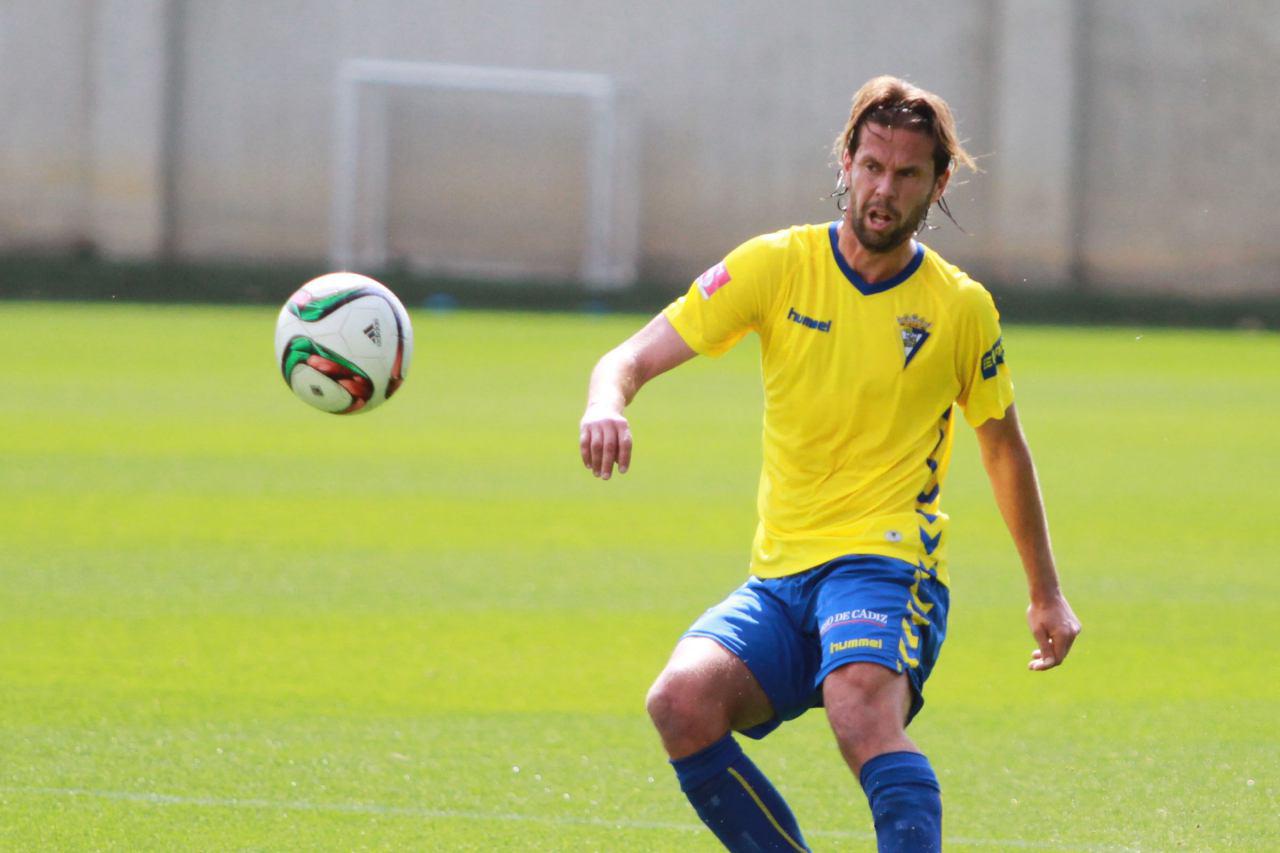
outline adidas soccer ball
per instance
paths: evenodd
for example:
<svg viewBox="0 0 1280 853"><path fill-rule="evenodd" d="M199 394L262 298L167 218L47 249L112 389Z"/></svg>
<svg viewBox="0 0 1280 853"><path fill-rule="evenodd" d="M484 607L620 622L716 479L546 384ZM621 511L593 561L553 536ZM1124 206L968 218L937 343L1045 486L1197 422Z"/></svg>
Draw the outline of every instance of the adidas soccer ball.
<svg viewBox="0 0 1280 853"><path fill-rule="evenodd" d="M299 398L315 408L334 414L350 414L371 410L396 393L409 369L413 347L412 327L403 305L389 289L369 277L347 272L325 274L306 283L290 297L279 314L275 335L275 358L285 381Z"/></svg>

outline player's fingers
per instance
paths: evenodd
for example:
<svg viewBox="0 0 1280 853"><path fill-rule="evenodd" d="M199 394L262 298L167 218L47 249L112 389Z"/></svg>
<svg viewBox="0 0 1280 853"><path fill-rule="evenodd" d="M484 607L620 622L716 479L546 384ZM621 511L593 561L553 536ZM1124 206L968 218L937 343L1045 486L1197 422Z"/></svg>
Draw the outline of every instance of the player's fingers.
<svg viewBox="0 0 1280 853"><path fill-rule="evenodd" d="M590 462L589 466L596 477L607 479L611 474L617 451L617 439L616 434L608 424L593 424L590 428Z"/></svg>
<svg viewBox="0 0 1280 853"><path fill-rule="evenodd" d="M588 440L588 449L589 459L588 466L592 471L593 475L599 477L601 473L601 466L604 450L604 442L603 431L597 423L588 428L589 435Z"/></svg>
<svg viewBox="0 0 1280 853"><path fill-rule="evenodd" d="M1049 632L1042 625L1034 625L1031 630L1039 648L1033 653L1029 668L1033 670L1043 670L1051 668L1058 662Z"/></svg>
<svg viewBox="0 0 1280 853"><path fill-rule="evenodd" d="M591 438L591 430L587 427L583 425L580 429L580 456L585 467L589 469L593 468L592 461Z"/></svg>
<svg viewBox="0 0 1280 853"><path fill-rule="evenodd" d="M1053 646L1057 656L1058 663L1062 662L1068 654L1079 632L1079 626L1073 623L1069 623L1053 633L1052 638Z"/></svg>
<svg viewBox="0 0 1280 853"><path fill-rule="evenodd" d="M624 428L621 432L619 439L618 452L618 465L619 473L625 474L629 468L633 444L633 440L629 428Z"/></svg>
<svg viewBox="0 0 1280 853"><path fill-rule="evenodd" d="M618 435L616 429L611 428L603 430L602 451L598 471L601 478L606 480L610 478L618 453Z"/></svg>

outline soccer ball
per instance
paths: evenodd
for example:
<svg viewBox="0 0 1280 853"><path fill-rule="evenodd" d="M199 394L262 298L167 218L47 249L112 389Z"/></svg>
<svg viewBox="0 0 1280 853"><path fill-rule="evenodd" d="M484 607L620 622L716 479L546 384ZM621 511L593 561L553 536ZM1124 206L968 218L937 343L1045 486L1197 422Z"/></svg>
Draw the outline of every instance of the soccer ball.
<svg viewBox="0 0 1280 853"><path fill-rule="evenodd" d="M371 278L353 273L340 272L323 275L306 283L289 298L279 314L275 335L275 357L286 383L301 400L318 409L335 414L350 414L371 410L395 394L407 374L413 350L413 334L408 316L399 299L387 288Z"/></svg>

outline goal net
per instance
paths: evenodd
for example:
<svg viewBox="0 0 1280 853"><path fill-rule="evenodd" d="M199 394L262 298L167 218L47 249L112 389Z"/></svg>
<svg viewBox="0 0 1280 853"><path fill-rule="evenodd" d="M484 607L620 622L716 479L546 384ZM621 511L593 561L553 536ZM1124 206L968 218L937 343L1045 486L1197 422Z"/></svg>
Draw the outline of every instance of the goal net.
<svg viewBox="0 0 1280 853"><path fill-rule="evenodd" d="M599 74L361 59L343 61L336 79L329 260L333 268L375 272L397 264L420 272L498 280L575 280L597 291L630 286L636 277L638 190L623 101L614 78Z"/></svg>

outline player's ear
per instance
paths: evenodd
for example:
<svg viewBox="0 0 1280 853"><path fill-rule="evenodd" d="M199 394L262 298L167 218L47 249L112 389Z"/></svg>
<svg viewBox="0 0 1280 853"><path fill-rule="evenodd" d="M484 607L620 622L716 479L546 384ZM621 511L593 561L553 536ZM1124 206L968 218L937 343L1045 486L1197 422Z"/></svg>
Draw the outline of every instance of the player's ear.
<svg viewBox="0 0 1280 853"><path fill-rule="evenodd" d="M952 167L949 165L937 179L932 194L931 203L937 203L942 196L945 190L953 171Z"/></svg>
<svg viewBox="0 0 1280 853"><path fill-rule="evenodd" d="M851 169L853 160L851 151L846 147L841 157L841 162L842 168L847 177Z"/></svg>

